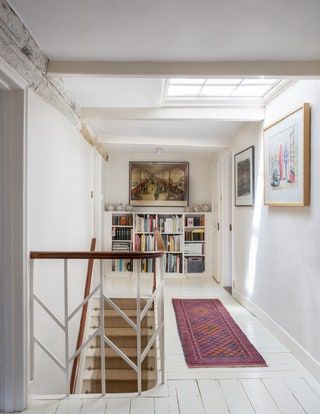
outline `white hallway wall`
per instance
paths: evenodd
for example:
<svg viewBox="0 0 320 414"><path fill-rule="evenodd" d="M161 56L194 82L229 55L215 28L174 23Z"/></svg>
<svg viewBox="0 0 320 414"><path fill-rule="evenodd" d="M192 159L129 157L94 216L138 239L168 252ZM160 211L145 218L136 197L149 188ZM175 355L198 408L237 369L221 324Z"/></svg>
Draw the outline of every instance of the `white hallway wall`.
<svg viewBox="0 0 320 414"><path fill-rule="evenodd" d="M310 102L312 111L311 130L311 145L312 149L311 170L311 207L296 208L292 207L268 207L263 205L262 127L262 125L249 125L233 138L232 149L234 154L254 144L256 152L256 198L255 207L233 207L233 221L234 277L237 290L265 312L318 361L320 361L320 338L319 334L320 306L319 294L320 287L320 189L318 180L320 160L320 81L299 81L267 105L265 125L272 123L305 102Z"/></svg>
<svg viewBox="0 0 320 414"><path fill-rule="evenodd" d="M105 202L120 202L125 204L129 204L129 161L180 161L189 162L189 198L190 204L199 203L207 203L211 204L212 200L212 154L207 154L202 152L190 153L168 153L164 152L161 154L150 153L110 152L108 161L106 166L105 195ZM146 209L152 210L150 207Z"/></svg>
<svg viewBox="0 0 320 414"><path fill-rule="evenodd" d="M28 174L28 250L88 250L92 233L90 192L92 188L92 147L82 138L77 130L66 118L31 91L29 95ZM63 261L35 261L35 290L45 304L63 321L64 316L63 297ZM61 370L36 346L34 394L53 393L64 393L65 383ZM64 362L64 338L59 327L47 317L37 305L35 309L36 334L61 362ZM82 299L87 263L70 261L70 270L70 313ZM71 341L70 350L73 349L78 327L75 322L71 326Z"/></svg>

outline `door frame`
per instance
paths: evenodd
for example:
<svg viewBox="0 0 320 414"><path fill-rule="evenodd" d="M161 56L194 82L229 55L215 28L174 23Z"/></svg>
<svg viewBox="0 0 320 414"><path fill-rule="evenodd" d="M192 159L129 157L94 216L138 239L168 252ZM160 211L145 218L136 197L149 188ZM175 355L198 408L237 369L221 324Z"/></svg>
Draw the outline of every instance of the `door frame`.
<svg viewBox="0 0 320 414"><path fill-rule="evenodd" d="M221 167L222 171L221 178L221 251L221 286L232 286L233 280L232 259L233 255L232 250L232 207L233 195L232 197L233 183L233 165L232 167L233 158L231 150L226 150L221 157ZM231 284L229 284L230 276L231 278ZM232 274L227 274L229 272Z"/></svg>
<svg viewBox="0 0 320 414"><path fill-rule="evenodd" d="M0 87L3 100L2 110L3 121L0 128L0 225L0 268L1 272L0 285L0 361L2 361L0 381L0 411L22 411L27 407L29 367L28 324L29 317L28 306L27 237L27 107L28 85L17 73L0 58Z"/></svg>

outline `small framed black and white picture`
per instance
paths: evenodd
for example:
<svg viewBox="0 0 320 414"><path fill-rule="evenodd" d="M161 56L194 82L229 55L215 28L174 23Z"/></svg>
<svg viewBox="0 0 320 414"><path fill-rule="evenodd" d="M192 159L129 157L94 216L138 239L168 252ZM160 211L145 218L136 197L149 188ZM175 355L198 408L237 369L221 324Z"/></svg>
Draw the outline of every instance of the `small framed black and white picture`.
<svg viewBox="0 0 320 414"><path fill-rule="evenodd" d="M235 206L254 206L254 146L252 146L234 155L234 196Z"/></svg>

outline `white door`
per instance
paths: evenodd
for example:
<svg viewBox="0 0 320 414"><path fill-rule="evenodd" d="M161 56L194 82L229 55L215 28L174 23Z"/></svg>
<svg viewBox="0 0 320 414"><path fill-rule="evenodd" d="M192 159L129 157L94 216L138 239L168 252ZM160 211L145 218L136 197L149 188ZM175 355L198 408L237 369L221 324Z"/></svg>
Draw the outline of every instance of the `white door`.
<svg viewBox="0 0 320 414"><path fill-rule="evenodd" d="M232 287L232 154L229 152L224 155L222 162L222 217L221 221L222 239L222 286L227 287Z"/></svg>

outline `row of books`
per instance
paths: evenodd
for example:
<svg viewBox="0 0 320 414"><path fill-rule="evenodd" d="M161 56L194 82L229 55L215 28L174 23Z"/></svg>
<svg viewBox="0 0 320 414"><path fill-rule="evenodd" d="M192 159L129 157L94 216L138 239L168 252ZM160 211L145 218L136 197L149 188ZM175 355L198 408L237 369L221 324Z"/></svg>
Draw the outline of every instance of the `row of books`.
<svg viewBox="0 0 320 414"><path fill-rule="evenodd" d="M166 250L172 252L180 252L181 248L181 241L182 235L166 235L166 234L162 236L163 238L164 243L166 247Z"/></svg>
<svg viewBox="0 0 320 414"><path fill-rule="evenodd" d="M188 241L204 241L205 237L205 229L203 228L201 229L197 229L189 230L185 231L185 240Z"/></svg>
<svg viewBox="0 0 320 414"><path fill-rule="evenodd" d="M189 227L198 226L204 226L205 224L205 220L204 216L196 217L186 217L185 224L185 226Z"/></svg>
<svg viewBox="0 0 320 414"><path fill-rule="evenodd" d="M149 235L143 234L136 234L135 237L135 245L134 247L135 251L139 251L143 252L148 251L153 251L157 250L155 241L154 240L154 235L152 234L147 234Z"/></svg>
<svg viewBox="0 0 320 414"><path fill-rule="evenodd" d="M112 251L130 251L131 249L130 242L127 242L115 241L113 242L112 243Z"/></svg>
<svg viewBox="0 0 320 414"><path fill-rule="evenodd" d="M133 271L133 264L132 260L128 259L118 259L112 261L112 271L116 271L120 272L125 271Z"/></svg>
<svg viewBox="0 0 320 414"><path fill-rule="evenodd" d="M160 232L165 233L178 233L183 232L183 220L182 216L176 215L175 216L169 217L159 217L159 224Z"/></svg>
<svg viewBox="0 0 320 414"><path fill-rule="evenodd" d="M135 218L135 228L137 232L153 232L158 226L158 224L157 215L152 215L146 214L148 215L136 215Z"/></svg>
<svg viewBox="0 0 320 414"><path fill-rule="evenodd" d="M153 266L153 259L142 259L141 262L141 272L144 273L152 272L154 271Z"/></svg>
<svg viewBox="0 0 320 414"><path fill-rule="evenodd" d="M128 226L132 226L133 224L133 216L131 215L117 216L119 215L113 215L112 218L112 224L115 225Z"/></svg>
<svg viewBox="0 0 320 414"><path fill-rule="evenodd" d="M182 255L178 254L173 254L169 253L167 254L166 255L165 268L165 272L168 273L182 273Z"/></svg>
<svg viewBox="0 0 320 414"><path fill-rule="evenodd" d="M204 247L203 243L186 243L184 247L184 253L187 255L203 255L204 253Z"/></svg>
<svg viewBox="0 0 320 414"><path fill-rule="evenodd" d="M112 227L112 239L115 240L131 240L132 233L132 229L130 228Z"/></svg>

